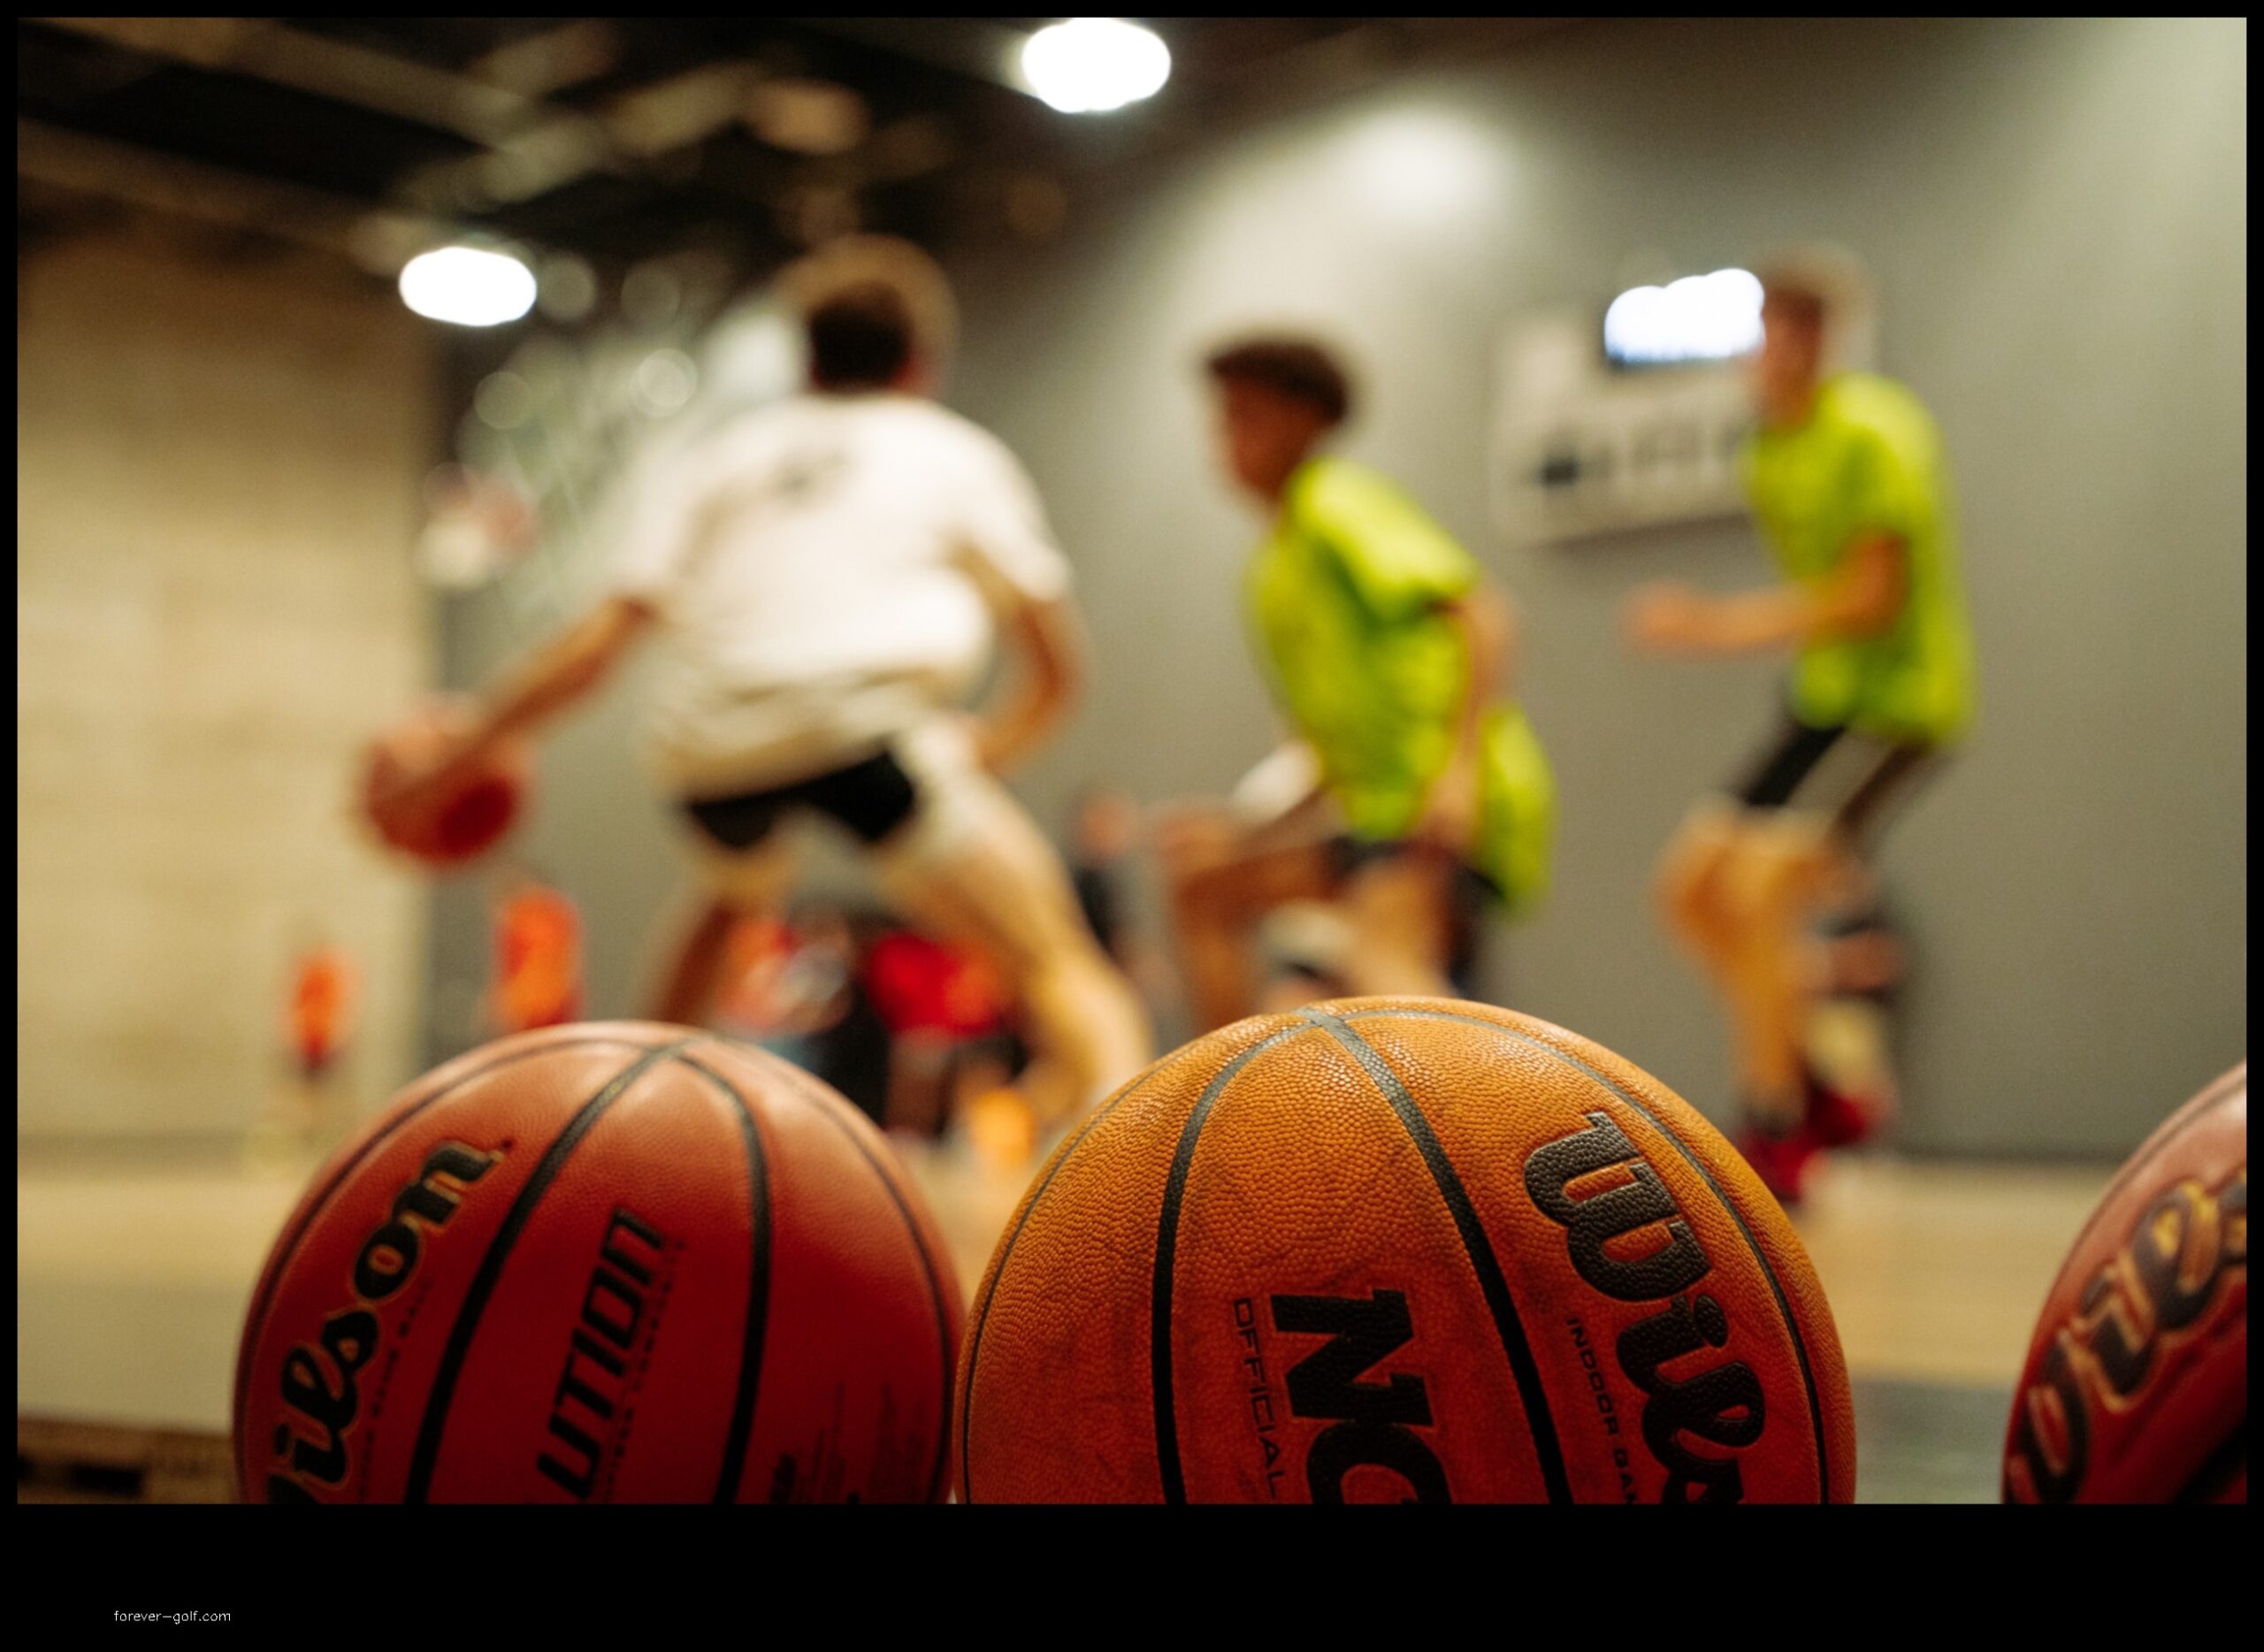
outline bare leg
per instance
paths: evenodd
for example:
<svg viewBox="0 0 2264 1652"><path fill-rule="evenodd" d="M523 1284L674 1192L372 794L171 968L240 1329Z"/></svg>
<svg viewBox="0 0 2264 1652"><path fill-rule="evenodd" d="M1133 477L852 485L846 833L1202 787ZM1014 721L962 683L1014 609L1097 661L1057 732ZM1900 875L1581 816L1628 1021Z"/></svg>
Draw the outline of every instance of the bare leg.
<svg viewBox="0 0 2264 1652"><path fill-rule="evenodd" d="M1348 984L1357 995L1406 995L1449 998L1456 996L1445 971L1452 941L1451 862L1436 854L1404 853L1363 867L1348 883L1343 903L1359 938L1344 968Z"/></svg>
<svg viewBox="0 0 2264 1652"><path fill-rule="evenodd" d="M1314 844L1240 855L1229 850L1185 859L1171 868L1170 907L1191 1011L1197 1028L1205 1032L1243 1018L1254 1009L1251 944L1258 923L1266 912L1289 901L1324 897L1334 890L1333 868L1326 845Z"/></svg>
<svg viewBox="0 0 2264 1652"><path fill-rule="evenodd" d="M1068 877L1053 849L1018 803L988 775L961 763L952 746L909 742L899 753L922 782L922 811L883 846L876 860L883 890L901 912L940 937L977 948L1002 971L1021 1004L1031 1059L1019 1085L1041 1122L1052 1123L1105 1094L1151 1059L1152 1042L1145 1014L1129 984L1105 956L1082 920Z"/></svg>
<svg viewBox="0 0 2264 1652"><path fill-rule="evenodd" d="M1831 846L1817 823L1794 816L1759 822L1742 835L1729 871L1736 934L1722 981L1732 1008L1739 1076L1749 1102L1779 1124L1795 1122L1801 1115L1803 1065L1801 1039L1819 982L1808 924L1831 866Z"/></svg>
<svg viewBox="0 0 2264 1652"><path fill-rule="evenodd" d="M773 912L784 900L797 870L797 854L791 836L779 832L742 853L725 851L704 838L697 841L703 886L686 914L663 967L649 1010L653 1019L665 1023L697 1027L704 1025L720 983L730 932L739 916Z"/></svg>
<svg viewBox="0 0 2264 1652"><path fill-rule="evenodd" d="M672 952L671 960L651 1007L652 1020L693 1028L703 1024L711 1006L725 959L728 940L738 914L734 907L718 897L702 901Z"/></svg>
<svg viewBox="0 0 2264 1652"><path fill-rule="evenodd" d="M1130 990L1089 937L1074 928L1075 909L1061 917L1044 910L1050 900L1031 899L1029 886L1045 883L1047 868L1029 866L995 843L973 845L947 862L919 868L892 867L882 880L892 903L908 917L942 938L975 946L998 966L1020 1001L1031 1058L1019 1085L1037 1118L1050 1123L1082 1106L1145 1064L1151 1048L1144 1016Z"/></svg>
<svg viewBox="0 0 2264 1652"><path fill-rule="evenodd" d="M1736 944L1736 920L1727 885L1729 867L1740 833L1741 821L1736 809L1717 799L1702 803L1689 814L1662 856L1656 886L1663 922L1703 971L1718 981L1726 969Z"/></svg>
<svg viewBox="0 0 2264 1652"><path fill-rule="evenodd" d="M906 1131L922 1137L933 1136L943 1118L946 1102L945 1090L951 1053L950 1041L937 1033L915 1032L900 1035L891 1050L883 1112L885 1127L891 1131Z"/></svg>

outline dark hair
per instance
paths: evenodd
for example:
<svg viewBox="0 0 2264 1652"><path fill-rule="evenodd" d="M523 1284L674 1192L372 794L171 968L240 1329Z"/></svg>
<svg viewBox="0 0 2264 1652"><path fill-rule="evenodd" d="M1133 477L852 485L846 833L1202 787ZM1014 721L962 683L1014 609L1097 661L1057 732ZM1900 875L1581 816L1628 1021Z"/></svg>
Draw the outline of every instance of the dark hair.
<svg viewBox="0 0 2264 1652"><path fill-rule="evenodd" d="M1764 305L1786 310L1802 325L1821 331L1830 318L1829 301L1825 295L1812 289L1789 281L1764 282Z"/></svg>
<svg viewBox="0 0 2264 1652"><path fill-rule="evenodd" d="M1849 252L1831 244L1818 242L1782 250L1756 268L1767 304L1786 310L1805 325L1822 330L1839 326L1862 306L1868 284L1861 265Z"/></svg>
<svg viewBox="0 0 2264 1652"><path fill-rule="evenodd" d="M894 382L912 357L917 329L909 304L894 287L878 280L853 284L826 297L809 310L805 319L813 380L822 387L838 390L879 388Z"/></svg>
<svg viewBox="0 0 2264 1652"><path fill-rule="evenodd" d="M1313 409L1330 426L1341 423L1350 410L1351 391L1347 373L1329 350L1308 340L1283 337L1257 337L1239 340L1213 350L1205 360L1206 371L1215 381L1256 384Z"/></svg>

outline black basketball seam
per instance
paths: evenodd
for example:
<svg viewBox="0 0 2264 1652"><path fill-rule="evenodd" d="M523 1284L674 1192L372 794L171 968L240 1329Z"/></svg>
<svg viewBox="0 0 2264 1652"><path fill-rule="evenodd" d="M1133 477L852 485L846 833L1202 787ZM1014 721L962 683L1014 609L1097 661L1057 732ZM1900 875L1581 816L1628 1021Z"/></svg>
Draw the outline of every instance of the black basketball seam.
<svg viewBox="0 0 2264 1652"><path fill-rule="evenodd" d="M947 1464L952 1400L958 1350L951 1342L949 1319L941 1283L927 1240L889 1169L876 1157L836 1109L848 1105L818 1088L815 1079L791 1063L780 1061L795 1081L792 1088L853 1145L871 1168L897 1208L927 1282L942 1357L942 1389L935 1456L929 1483L928 1500L934 1503L940 1493ZM691 1057L678 1057L696 1066L700 1064Z"/></svg>
<svg viewBox="0 0 2264 1652"><path fill-rule="evenodd" d="M1059 1173L1093 1129L1121 1103L1128 1098L1147 1081L1159 1075L1171 1062L1168 1058L1141 1071L1097 1109L1058 1150L1000 1245L988 1271L988 1283L969 1328L965 1388L957 1396L961 1438L960 1490L963 1501L972 1503L968 1422L978 1363L979 1346L987 1315L1015 1243Z"/></svg>
<svg viewBox="0 0 2264 1652"><path fill-rule="evenodd" d="M1523 1404L1549 1500L1557 1504L1573 1501L1560 1442L1536 1361L1492 1243L1452 1163L1406 1086L1377 1051L1344 1021L1325 1011L1307 1009L1297 1013L1325 1031L1350 1053L1381 1092L1423 1158L1453 1220L1495 1323Z"/></svg>
<svg viewBox="0 0 2264 1652"><path fill-rule="evenodd" d="M2170 1499L2175 1503L2212 1503L2230 1481L2235 1472L2245 1469L2246 1462L2246 1420L2245 1410L2241 1418L2224 1439L2215 1445L2190 1478Z"/></svg>
<svg viewBox="0 0 2264 1652"><path fill-rule="evenodd" d="M740 1364L715 1491L711 1501L716 1503L736 1503L758 1399L766 1342L771 1262L771 1203L769 1167L754 1110L744 1094L728 1080L692 1058L682 1055L680 1044L673 1059L710 1080L731 1099L746 1155L750 1189L753 1248L747 1303L743 1327Z"/></svg>
<svg viewBox="0 0 2264 1652"><path fill-rule="evenodd" d="M403 1500L407 1503L424 1503L456 1383L488 1301L516 1242L572 1151L602 1114L645 1073L692 1039L649 1048L585 1102L554 1140L516 1197L472 1278L445 1344L420 1424Z"/></svg>
<svg viewBox="0 0 2264 1652"><path fill-rule="evenodd" d="M1479 1018L1434 1011L1403 1010L1353 1011L1360 1018L1424 1019L1455 1021L1483 1028L1511 1036L1582 1072L1641 1113L1702 1177L1736 1226L1770 1286L1787 1335L1794 1347L1804 1386L1818 1462L1820 1502L1830 1502L1829 1450L1821 1415L1821 1403L1804 1336L1779 1280L1738 1206L1727 1196L1711 1172L1650 1108L1616 1082L1573 1056L1516 1029Z"/></svg>
<svg viewBox="0 0 2264 1652"><path fill-rule="evenodd" d="M466 1072L408 1106L386 1128L361 1144L335 1171L279 1242L247 1317L247 1328L235 1376L232 1416L234 1438L241 1448L248 1401L250 1370L274 1296L297 1250L317 1217L356 1170L417 1116L470 1082L512 1063L558 1049L608 1044L643 1048L628 1040L606 1036L554 1040L529 1048L506 1052ZM241 1492L248 1495L249 1488L241 1450L236 1455Z"/></svg>
<svg viewBox="0 0 2264 1652"><path fill-rule="evenodd" d="M1160 1212L1151 1287L1151 1396L1156 1448L1166 1504L1184 1504L1186 1497L1176 1428L1171 1334L1176 1230L1197 1138L1228 1082L1258 1054L1310 1029L1292 1021L1239 1052L1206 1083L1181 1132L1167 1177Z"/></svg>

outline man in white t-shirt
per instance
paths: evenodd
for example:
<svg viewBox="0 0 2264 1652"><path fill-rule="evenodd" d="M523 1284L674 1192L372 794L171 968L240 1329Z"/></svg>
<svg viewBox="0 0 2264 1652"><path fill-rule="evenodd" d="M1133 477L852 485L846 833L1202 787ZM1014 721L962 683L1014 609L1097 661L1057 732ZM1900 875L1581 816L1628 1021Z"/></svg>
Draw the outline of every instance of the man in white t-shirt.
<svg viewBox="0 0 2264 1652"><path fill-rule="evenodd" d="M1019 997L1031 1060L1021 1086L1041 1120L1055 1120L1128 1076L1150 1057L1150 1032L1135 995L1089 934L1059 856L995 776L1052 733L1075 695L1082 648L1068 577L1029 478L1003 443L927 397L948 330L949 294L939 270L908 244L861 237L807 261L785 283L810 343L809 392L724 424L641 479L630 499L609 593L589 614L524 662L413 785L443 785L501 741L547 720L600 685L633 646L650 637L662 654L652 692L647 761L693 834L709 898L679 946L654 1013L663 1021L696 1024L708 1010L731 922L739 913L776 908L794 880L796 823L826 819L868 851L884 893L906 917L943 938L973 946L1000 968ZM1018 669L991 710L978 720L956 709L981 676L999 632Z"/></svg>

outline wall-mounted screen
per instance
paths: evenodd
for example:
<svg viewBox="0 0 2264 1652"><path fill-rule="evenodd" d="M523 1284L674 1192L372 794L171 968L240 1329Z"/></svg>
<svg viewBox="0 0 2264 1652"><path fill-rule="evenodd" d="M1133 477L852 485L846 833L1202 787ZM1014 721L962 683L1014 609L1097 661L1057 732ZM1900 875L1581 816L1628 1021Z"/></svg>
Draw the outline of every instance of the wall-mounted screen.
<svg viewBox="0 0 2264 1652"><path fill-rule="evenodd" d="M1616 370L1638 370L1723 362L1748 354L1762 341L1762 286L1756 276L1740 268L1725 268L1708 274L1687 276L1664 286L1643 286L1622 293L1606 308L1601 332L1604 360Z"/></svg>

